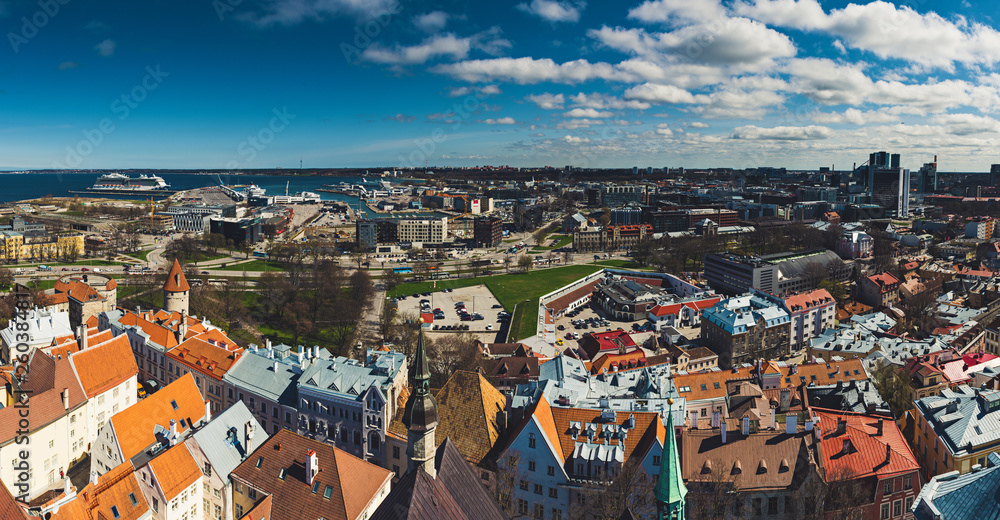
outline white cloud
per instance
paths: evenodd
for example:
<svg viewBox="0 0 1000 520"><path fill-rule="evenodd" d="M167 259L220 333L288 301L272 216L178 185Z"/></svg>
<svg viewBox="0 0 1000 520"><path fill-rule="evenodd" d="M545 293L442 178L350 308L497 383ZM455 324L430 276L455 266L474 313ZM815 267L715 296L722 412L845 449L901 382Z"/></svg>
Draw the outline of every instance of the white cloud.
<svg viewBox="0 0 1000 520"><path fill-rule="evenodd" d="M502 118L494 119L490 118L482 121L483 123L493 125L513 125L519 123L512 117L507 116Z"/></svg>
<svg viewBox="0 0 1000 520"><path fill-rule="evenodd" d="M522 84L531 84L546 81L568 83L577 83L593 79L615 79L623 76L614 66L606 63L591 63L583 59L558 64L549 58L537 59L528 57L516 58L504 58L469 60L451 64L443 64L435 66L432 71L446 74L470 82L476 82L494 80L507 80Z"/></svg>
<svg viewBox="0 0 1000 520"><path fill-rule="evenodd" d="M731 139L754 140L805 140L826 139L832 136L832 130L826 127L812 125L804 127L799 127L781 126L769 128L764 128L752 125L736 127L731 135Z"/></svg>
<svg viewBox="0 0 1000 520"><path fill-rule="evenodd" d="M582 137L566 135L563 139L566 143L571 144L582 144L589 143L592 141L586 137Z"/></svg>
<svg viewBox="0 0 1000 520"><path fill-rule="evenodd" d="M849 108L841 113L832 113L816 112L811 115L811 119L815 122L823 124L842 124L847 123L857 125L862 125L880 123L887 123L899 121L899 115L891 113L885 110L875 111L864 111L854 108Z"/></svg>
<svg viewBox="0 0 1000 520"><path fill-rule="evenodd" d="M698 121L694 121L696 122L691 122L689 126L693 128L697 128L701 129L708 128L711 126L706 123Z"/></svg>
<svg viewBox="0 0 1000 520"><path fill-rule="evenodd" d="M593 108L575 108L568 111L563 114L564 117L577 118L607 118L612 117L615 113L608 111L599 111Z"/></svg>
<svg viewBox="0 0 1000 520"><path fill-rule="evenodd" d="M1000 32L986 25L968 21L960 16L951 21L934 12L920 13L905 5L899 6L883 1L875 1L864 5L850 4L843 8L825 12L817 0L756 0L740 2L733 6L735 11L770 24L803 30L824 32L838 38L848 47L869 51L882 58L899 58L926 67L953 70L955 63L992 66L1000 61Z"/></svg>
<svg viewBox="0 0 1000 520"><path fill-rule="evenodd" d="M479 89L480 94L485 95L498 95L502 93L501 89L496 85L486 85Z"/></svg>
<svg viewBox="0 0 1000 520"><path fill-rule="evenodd" d="M537 95L528 95L526 99L531 102L535 103L540 108L547 110L563 109L565 100L563 94L542 93Z"/></svg>
<svg viewBox="0 0 1000 520"><path fill-rule="evenodd" d="M502 93L501 89L495 85L485 85L485 86L478 88L466 86L460 87L451 87L448 92L448 97L460 97L476 93L482 96L497 95Z"/></svg>
<svg viewBox="0 0 1000 520"><path fill-rule="evenodd" d="M424 63L433 57L446 56L456 59L465 59L471 47L470 38L458 38L452 34L444 34L429 38L419 45L406 47L400 46L390 49L376 43L367 47L361 55L362 59L372 62L393 65L408 65Z"/></svg>
<svg viewBox="0 0 1000 520"><path fill-rule="evenodd" d="M97 51L99 55L105 57L113 55L116 49L116 42L110 39L106 39L94 47Z"/></svg>
<svg viewBox="0 0 1000 520"><path fill-rule="evenodd" d="M589 128L592 126L597 126L605 124L603 120L597 119L577 118L579 119L572 119L560 122L556 126L557 129L561 129L574 130L582 128Z"/></svg>
<svg viewBox="0 0 1000 520"><path fill-rule="evenodd" d="M661 136L670 137L674 135L672 129L671 131L669 127L666 123L658 124L655 133Z"/></svg>
<svg viewBox="0 0 1000 520"><path fill-rule="evenodd" d="M767 27L762 23L744 18L723 18L708 24L687 25L673 31L662 33L648 33L641 29L629 29L604 27L589 31L588 35L617 50L645 56L664 54L672 59L682 58L699 62L729 64L737 63L754 64L773 59L794 56L797 50L788 36Z"/></svg>
<svg viewBox="0 0 1000 520"><path fill-rule="evenodd" d="M517 9L541 18L550 22L569 22L574 23L579 21L582 7L579 7L569 2L554 0L532 0L530 4L524 3L517 5Z"/></svg>
<svg viewBox="0 0 1000 520"><path fill-rule="evenodd" d="M264 27L275 25L294 25L307 21L321 21L329 17L340 15L351 16L359 20L383 19L399 12L400 7L396 0L276 0L266 3L267 7L263 13L251 12L244 13L241 18L256 25Z"/></svg>
<svg viewBox="0 0 1000 520"><path fill-rule="evenodd" d="M425 13L414 18L414 25L419 29L425 32L432 33L442 30L446 25L449 18L449 14L442 11L432 11L434 12Z"/></svg>
<svg viewBox="0 0 1000 520"><path fill-rule="evenodd" d="M588 108L600 109L632 109L643 110L648 109L651 105L642 101L632 100L624 100L617 97L599 93L593 93L589 94L583 93L579 93L570 97L573 106Z"/></svg>
<svg viewBox="0 0 1000 520"><path fill-rule="evenodd" d="M653 104L688 104L697 102L696 97L686 90L677 87L672 85L666 85L646 83L631 88L625 91L624 99L634 99Z"/></svg>
<svg viewBox="0 0 1000 520"><path fill-rule="evenodd" d="M986 133L993 134L1000 132L1000 122L992 118L966 113L955 113L953 114L943 114L934 116L933 121L945 127L948 134L961 136Z"/></svg>
<svg viewBox="0 0 1000 520"><path fill-rule="evenodd" d="M628 14L629 18L649 23L658 22L697 21L705 21L719 19L726 15L718 0L649 0L630 10Z"/></svg>

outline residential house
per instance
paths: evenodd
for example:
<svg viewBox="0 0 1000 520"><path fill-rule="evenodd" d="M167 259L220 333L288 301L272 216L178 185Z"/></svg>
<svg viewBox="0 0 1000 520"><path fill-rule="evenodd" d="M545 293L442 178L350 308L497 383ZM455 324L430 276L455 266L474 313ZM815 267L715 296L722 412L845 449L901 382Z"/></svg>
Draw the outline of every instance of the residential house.
<svg viewBox="0 0 1000 520"><path fill-rule="evenodd" d="M900 281L888 273L882 273L862 278L858 285L858 300L877 309L894 306L899 300L899 291Z"/></svg>
<svg viewBox="0 0 1000 520"><path fill-rule="evenodd" d="M244 403L237 402L217 416L211 418L207 424L197 430L185 441L197 466L202 469L204 515L196 517L208 520L233 520L233 488L230 474L267 440L267 434Z"/></svg>
<svg viewBox="0 0 1000 520"><path fill-rule="evenodd" d="M792 335L790 340L793 351L808 347L810 340L825 330L834 326L836 322L836 300L824 289L818 289L810 292L795 294L784 298L781 302L791 321Z"/></svg>
<svg viewBox="0 0 1000 520"><path fill-rule="evenodd" d="M962 474L956 471L952 471L932 477L930 481L922 487L911 510L915 520L980 520L986 518L995 518L1000 510L1000 455L992 451L987 457L987 464L970 473Z"/></svg>
<svg viewBox="0 0 1000 520"><path fill-rule="evenodd" d="M85 436L78 439L78 445L81 450L89 451L91 442L108 418L132 406L138 399L136 394L138 369L126 338L120 336L103 343L71 354L69 359L80 382L87 399L86 423L79 426Z"/></svg>
<svg viewBox="0 0 1000 520"><path fill-rule="evenodd" d="M851 493L849 498L855 502L850 503L828 504L827 511L863 507L862 518L882 519L901 518L908 513L920 490L920 465L896 424L891 418L818 409L812 409L820 420L817 426L825 481L832 486L850 486L852 482L868 492L863 494Z"/></svg>
<svg viewBox="0 0 1000 520"><path fill-rule="evenodd" d="M87 398L69 359L54 359L36 350L29 358L24 370L18 370L22 365L17 366L12 385L15 404L0 409L0 461L0 479L11 493L26 502L34 499L49 490L62 488L61 474L76 460L86 454L92 433L87 432ZM26 445L32 449L25 450Z"/></svg>
<svg viewBox="0 0 1000 520"><path fill-rule="evenodd" d="M792 323L788 312L780 305L756 293L723 300L703 312L701 324L702 340L704 344L719 356L719 366L724 369L729 369L735 365L760 358L773 359L790 353L792 332Z"/></svg>
<svg viewBox="0 0 1000 520"><path fill-rule="evenodd" d="M382 352L369 350L365 364L342 357L328 360L314 356L299 378L297 385L298 395L298 432L311 438L330 443L345 451L361 458L381 465L385 465L385 432L396 411L398 396L404 391L407 372L406 356L398 351Z"/></svg>
<svg viewBox="0 0 1000 520"><path fill-rule="evenodd" d="M126 463L152 445L175 441L188 435L198 422L206 419L206 403L198 390L192 374L188 373L157 392L112 416L100 425L91 453L91 473L102 475L121 464Z"/></svg>
<svg viewBox="0 0 1000 520"><path fill-rule="evenodd" d="M187 337L175 347L168 350L166 356L168 370L165 383L168 384L188 373L192 373L200 392L211 403L212 411L216 413L226 408L223 376L242 355L244 351L220 329L214 328L188 338L186 313L181 313L181 322L178 326L178 337Z"/></svg>
<svg viewBox="0 0 1000 520"><path fill-rule="evenodd" d="M330 520L360 520L372 518L376 510L389 493L392 475L389 471L362 460L329 444L304 437L286 429L282 429L257 448L230 473L233 484L233 518L239 519L300 520L306 518L324 518Z"/></svg>
<svg viewBox="0 0 1000 520"><path fill-rule="evenodd" d="M205 511L203 473L186 445L182 443L174 444L175 440L170 440L170 447L164 446L161 451L156 452L153 459L141 463L135 462L121 464L127 468L136 466L135 472L140 483L139 488L150 508L153 520L180 520L196 518L209 518ZM142 453L144 460L146 454Z"/></svg>
<svg viewBox="0 0 1000 520"><path fill-rule="evenodd" d="M14 357L22 357L22 363L27 361L28 357L34 349L49 346L59 338L73 337L74 331L70 324L69 312L59 311L52 308L40 308L36 307L27 311L24 317L16 314L9 320L7 328L0 330L0 364L7 365L12 363ZM16 348L19 343L28 347ZM19 330L24 328L24 323L27 323L27 330ZM16 334L27 334L27 338Z"/></svg>
<svg viewBox="0 0 1000 520"><path fill-rule="evenodd" d="M153 520L153 513L131 464L123 464L101 477L93 476L90 482L79 490L71 487L64 490L63 497L41 508L40 514L49 520ZM1 513L0 518L5 518Z"/></svg>
<svg viewBox="0 0 1000 520"><path fill-rule="evenodd" d="M962 474L968 473L977 464L981 467L986 465L986 457L994 449L1000 437L1000 430L995 427L996 421L1000 420L1000 390L976 390L963 385L953 389L943 389L939 395L927 397L915 401L915 426L910 443L920 462L926 479L950 471L957 471Z"/></svg>

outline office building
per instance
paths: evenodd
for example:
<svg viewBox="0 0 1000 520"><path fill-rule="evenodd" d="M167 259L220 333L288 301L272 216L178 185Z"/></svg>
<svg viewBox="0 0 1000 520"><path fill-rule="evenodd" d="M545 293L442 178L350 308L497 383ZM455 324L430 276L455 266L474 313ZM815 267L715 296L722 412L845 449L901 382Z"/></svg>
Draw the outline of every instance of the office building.
<svg viewBox="0 0 1000 520"><path fill-rule="evenodd" d="M719 356L719 368L727 369L745 362L752 362L760 358L771 359L790 353L790 343L792 335L791 318L783 305L770 300L758 293L754 293L721 301L714 306L703 311L701 322L702 340L706 346Z"/></svg>
<svg viewBox="0 0 1000 520"><path fill-rule="evenodd" d="M918 180L917 187L917 192L925 194L936 192L938 188L937 169L937 155L932 163L925 163L918 172L917 176Z"/></svg>
<svg viewBox="0 0 1000 520"><path fill-rule="evenodd" d="M752 288L779 296L811 290L817 281L811 275L809 265L816 264L827 269L826 280L845 281L851 272L851 265L844 262L834 252L824 249L812 249L795 252L789 252L758 256L745 256L728 253L713 253L705 256L705 278L715 291L732 295L743 294Z"/></svg>
<svg viewBox="0 0 1000 520"><path fill-rule="evenodd" d="M910 181L910 171L900 167L900 154L890 154L884 151L871 154L867 170L867 180L868 192L872 203L884 208L888 217L904 217L908 214L909 208L908 196Z"/></svg>
<svg viewBox="0 0 1000 520"><path fill-rule="evenodd" d="M475 247L485 248L488 247L496 247L500 245L502 240L503 235L502 231L503 225L502 219L498 217L480 217L475 219L474 224L474 237Z"/></svg>
<svg viewBox="0 0 1000 520"><path fill-rule="evenodd" d="M604 207L613 208L633 204L639 204L643 203L644 193L644 187L635 185L606 185L601 188L601 203Z"/></svg>

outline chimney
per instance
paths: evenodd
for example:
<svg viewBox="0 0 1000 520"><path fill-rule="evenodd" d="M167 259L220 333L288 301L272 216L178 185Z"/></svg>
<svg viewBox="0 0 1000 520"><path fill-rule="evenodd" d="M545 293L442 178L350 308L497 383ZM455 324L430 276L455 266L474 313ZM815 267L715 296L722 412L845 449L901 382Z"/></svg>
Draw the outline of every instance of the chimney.
<svg viewBox="0 0 1000 520"><path fill-rule="evenodd" d="M80 335L79 333L78 343L80 350L84 350L88 348L88 328L86 324L80 325Z"/></svg>
<svg viewBox="0 0 1000 520"><path fill-rule="evenodd" d="M771 430L776 430L776 421L777 409L775 408L771 408L770 414L771 414L771 422L770 426Z"/></svg>
<svg viewBox="0 0 1000 520"><path fill-rule="evenodd" d="M90 484L94 485L94 486L98 485L98 481L99 477L98 473L94 471L90 471Z"/></svg>
<svg viewBox="0 0 1000 520"><path fill-rule="evenodd" d="M315 478L319 472L318 463L318 458L314 449L307 452L306 467L306 476L308 485L312 485Z"/></svg>
<svg viewBox="0 0 1000 520"><path fill-rule="evenodd" d="M175 445L178 436L177 423L175 419L171 419L169 425L169 442L170 446Z"/></svg>
<svg viewBox="0 0 1000 520"><path fill-rule="evenodd" d="M249 346L249 348L252 352L257 353L258 351L258 346L254 343L250 343Z"/></svg>
<svg viewBox="0 0 1000 520"><path fill-rule="evenodd" d="M251 449L254 432L253 426L251 421L247 421L245 424L244 433L244 451L248 453Z"/></svg>
<svg viewBox="0 0 1000 520"><path fill-rule="evenodd" d="M722 444L726 444L727 440L727 424L724 420L720 423L721 435L721 442Z"/></svg>
<svg viewBox="0 0 1000 520"><path fill-rule="evenodd" d="M69 390L68 388L64 388L61 393L62 401L65 410L68 410L69 406Z"/></svg>
<svg viewBox="0 0 1000 520"><path fill-rule="evenodd" d="M272 363L272 371L275 373L277 373L278 369L278 361L276 360L275 359Z"/></svg>
<svg viewBox="0 0 1000 520"><path fill-rule="evenodd" d="M797 415L793 414L786 414L786 426L785 433L789 435L794 435L797 431Z"/></svg>
<svg viewBox="0 0 1000 520"><path fill-rule="evenodd" d="M71 492L72 484L70 479L67 475L64 478L64 495L68 497L69 496Z"/></svg>
<svg viewBox="0 0 1000 520"><path fill-rule="evenodd" d="M847 454L851 453L851 442L849 438L844 438L842 441L842 449L841 454Z"/></svg>
<svg viewBox="0 0 1000 520"><path fill-rule="evenodd" d="M882 435L882 419L878 419L878 424L875 435L878 435L880 438Z"/></svg>
<svg viewBox="0 0 1000 520"><path fill-rule="evenodd" d="M298 363L301 366L303 362L304 354L304 352L300 349L297 353L297 357Z"/></svg>
<svg viewBox="0 0 1000 520"><path fill-rule="evenodd" d="M837 424L837 429L836 431L837 435L841 435L846 433L846 426L847 421L843 419L839 418L838 417Z"/></svg>
<svg viewBox="0 0 1000 520"><path fill-rule="evenodd" d="M890 460L891 452L891 446L888 444L886 444L886 450L885 463L888 464Z"/></svg>
<svg viewBox="0 0 1000 520"><path fill-rule="evenodd" d="M272 344L270 339L269 338L265 338L265 346L267 350L272 350Z"/></svg>
<svg viewBox="0 0 1000 520"><path fill-rule="evenodd" d="M698 412L696 411L692 411L689 415L690 428L695 429L699 428L698 427Z"/></svg>
<svg viewBox="0 0 1000 520"><path fill-rule="evenodd" d="M790 373L793 374L797 374L797 364L792 364L790 367Z"/></svg>
<svg viewBox="0 0 1000 520"><path fill-rule="evenodd" d="M508 423L508 412L504 410L499 410L496 415L498 429L501 434L506 431Z"/></svg>
<svg viewBox="0 0 1000 520"><path fill-rule="evenodd" d="M715 428L720 426L721 413L717 410L713 410L712 415L711 424L712 428Z"/></svg>
<svg viewBox="0 0 1000 520"><path fill-rule="evenodd" d="M204 413L203 422L206 424L212 420L211 404L210 401L205 401L204 406Z"/></svg>

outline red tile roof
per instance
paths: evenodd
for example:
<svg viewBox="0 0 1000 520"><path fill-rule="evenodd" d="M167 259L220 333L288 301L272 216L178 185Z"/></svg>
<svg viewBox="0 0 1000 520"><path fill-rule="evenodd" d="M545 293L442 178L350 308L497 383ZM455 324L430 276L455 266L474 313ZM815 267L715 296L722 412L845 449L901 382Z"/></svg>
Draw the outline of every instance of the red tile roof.
<svg viewBox="0 0 1000 520"><path fill-rule="evenodd" d="M5 485L0 484L0 520L27 520L30 518L16 501Z"/></svg>
<svg viewBox="0 0 1000 520"><path fill-rule="evenodd" d="M29 432L33 434L68 413L62 399L62 392L65 387L69 390L68 410L72 411L84 404L86 397L68 359L57 360L36 351L29 360L29 372L31 376L22 385L25 390L31 392L29 402L31 418ZM13 441L18 434L19 410L15 405L0 409L0 446Z"/></svg>
<svg viewBox="0 0 1000 520"><path fill-rule="evenodd" d="M167 352L167 357L175 361L212 378L220 380L242 354L244 350L237 346L220 332L214 330L207 333L188 339ZM223 343L215 339L214 336L225 337L228 343ZM217 342L214 345L209 341Z"/></svg>
<svg viewBox="0 0 1000 520"><path fill-rule="evenodd" d="M190 287L187 281L180 264L176 258L169 272L163 290L170 292L182 292L189 291Z"/></svg>
<svg viewBox="0 0 1000 520"><path fill-rule="evenodd" d="M69 503L61 506L57 513L53 513L50 520L111 520L116 518L120 520L136 520L142 517L148 512L149 508L135 475L131 464L122 464L99 477L97 485L88 483L83 489L77 491L77 497ZM137 501L133 507L130 493ZM118 512L117 518L112 511L112 506Z"/></svg>
<svg viewBox="0 0 1000 520"><path fill-rule="evenodd" d="M866 278L878 286L882 292L885 292L891 290L893 285L898 285L900 281L888 273L880 273L882 274L873 275Z"/></svg>
<svg viewBox="0 0 1000 520"><path fill-rule="evenodd" d="M827 480L849 480L875 475L879 477L902 474L919 470L919 465L902 434L893 420L871 416L813 408L820 418L821 446ZM845 433L838 434L838 420L846 421ZM878 423L882 422L882 435L877 435ZM849 451L844 451L844 440L849 440ZM887 446L889 455L887 461Z"/></svg>
<svg viewBox="0 0 1000 520"><path fill-rule="evenodd" d="M609 373L641 367L646 365L647 361L645 354L640 348L624 354L608 353L597 358L593 363L591 369L591 373L594 374Z"/></svg>
<svg viewBox="0 0 1000 520"><path fill-rule="evenodd" d="M835 301L828 291L824 289L818 289L813 291L791 295L785 299L785 307L794 312L805 311L823 305L831 303Z"/></svg>

